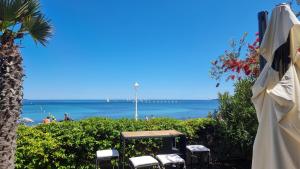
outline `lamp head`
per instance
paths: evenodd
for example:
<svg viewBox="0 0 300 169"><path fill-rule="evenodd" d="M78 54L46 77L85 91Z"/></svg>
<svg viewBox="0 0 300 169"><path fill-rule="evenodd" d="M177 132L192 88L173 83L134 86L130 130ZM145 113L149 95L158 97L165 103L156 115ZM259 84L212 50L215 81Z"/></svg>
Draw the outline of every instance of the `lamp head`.
<svg viewBox="0 0 300 169"><path fill-rule="evenodd" d="M140 86L139 85L136 81L134 84L134 88L136 89Z"/></svg>

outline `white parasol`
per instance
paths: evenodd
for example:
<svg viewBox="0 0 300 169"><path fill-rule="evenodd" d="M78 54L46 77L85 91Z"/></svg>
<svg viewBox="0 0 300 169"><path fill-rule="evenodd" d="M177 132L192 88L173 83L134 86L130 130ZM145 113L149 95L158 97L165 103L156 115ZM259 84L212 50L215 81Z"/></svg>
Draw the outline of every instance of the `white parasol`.
<svg viewBox="0 0 300 169"><path fill-rule="evenodd" d="M25 118L21 118L20 121L24 123L33 123L34 122L31 118L23 117Z"/></svg>
<svg viewBox="0 0 300 169"><path fill-rule="evenodd" d="M272 15L260 48L261 54L267 61L266 65L252 88L253 94L252 100L256 109L259 125L253 149L252 169L300 169L300 80L300 56L299 52L300 44L300 23L288 5L284 4L278 6L272 11Z"/></svg>

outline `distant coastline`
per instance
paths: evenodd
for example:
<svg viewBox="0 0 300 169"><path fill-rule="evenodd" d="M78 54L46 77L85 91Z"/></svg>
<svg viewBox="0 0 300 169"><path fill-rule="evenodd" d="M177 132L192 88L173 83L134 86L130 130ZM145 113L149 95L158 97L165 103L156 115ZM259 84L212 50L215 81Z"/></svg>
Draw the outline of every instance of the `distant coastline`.
<svg viewBox="0 0 300 169"><path fill-rule="evenodd" d="M33 101L107 101L107 99L23 99L24 102ZM217 101L220 99L139 99L137 100L144 101ZM111 101L131 101L135 99L133 99L108 99Z"/></svg>
<svg viewBox="0 0 300 169"><path fill-rule="evenodd" d="M117 119L122 118L133 118L134 106L133 100L120 99L104 100L105 99L99 100L30 100L26 99L23 103L22 113L22 117L27 117L32 119L38 123L47 116L51 115L55 116L58 120L62 120L65 113L68 113L74 120L78 120L91 117L104 117ZM187 119L196 118L207 117L209 112L214 112L215 109L217 109L219 103L218 99L202 100L165 100L161 99L153 100L155 99L144 100L142 99L138 101L138 113L139 119L145 119L148 117L164 117L180 119Z"/></svg>

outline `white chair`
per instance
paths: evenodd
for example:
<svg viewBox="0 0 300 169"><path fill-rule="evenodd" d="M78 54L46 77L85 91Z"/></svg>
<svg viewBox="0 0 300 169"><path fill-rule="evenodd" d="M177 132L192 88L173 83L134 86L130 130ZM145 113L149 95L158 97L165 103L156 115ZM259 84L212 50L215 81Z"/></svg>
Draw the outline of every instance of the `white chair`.
<svg viewBox="0 0 300 169"><path fill-rule="evenodd" d="M114 159L118 159L119 161L119 152L117 150L113 149L108 149L106 150L98 150L96 153L96 169L99 168L100 164L101 160L102 161L106 162Z"/></svg>
<svg viewBox="0 0 300 169"><path fill-rule="evenodd" d="M156 167L160 169L159 163L156 159L151 156L138 156L140 157L135 157L129 158L129 160L131 164L131 168L137 169L139 168L152 167Z"/></svg>
<svg viewBox="0 0 300 169"><path fill-rule="evenodd" d="M156 157L161 164L164 169L167 165L168 166L180 167L184 169L186 168L185 161L186 160L182 159L179 155L175 154L165 154L161 155L157 155Z"/></svg>
<svg viewBox="0 0 300 169"><path fill-rule="evenodd" d="M211 159L210 149L202 145L190 145L186 146L187 149L190 154L190 162L192 167L193 165L192 157L194 157L192 156L199 158L199 156L198 155L202 153L208 153L208 167L210 167Z"/></svg>

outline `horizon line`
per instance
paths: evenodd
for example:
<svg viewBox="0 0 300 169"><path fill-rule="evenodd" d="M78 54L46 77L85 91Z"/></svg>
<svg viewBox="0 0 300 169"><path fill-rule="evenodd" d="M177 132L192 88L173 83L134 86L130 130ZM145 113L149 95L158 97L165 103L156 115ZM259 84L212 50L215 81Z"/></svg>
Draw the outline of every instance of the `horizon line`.
<svg viewBox="0 0 300 169"><path fill-rule="evenodd" d="M99 100L103 101L101 100L109 100L107 99L22 99L25 100L40 101L46 100L53 101L51 100L56 101L65 100L74 101L72 100L77 101L77 100L80 101L85 101L85 100L89 101L87 100L91 101L95 100L95 101ZM148 99L144 99L142 98L137 100L216 100L219 98L204 98L200 99L202 98L196 99L185 99L187 98L181 99L154 99L156 98L152 99L154 98ZM112 101L113 100L135 100L133 99L127 99L122 98L118 99L108 99Z"/></svg>

